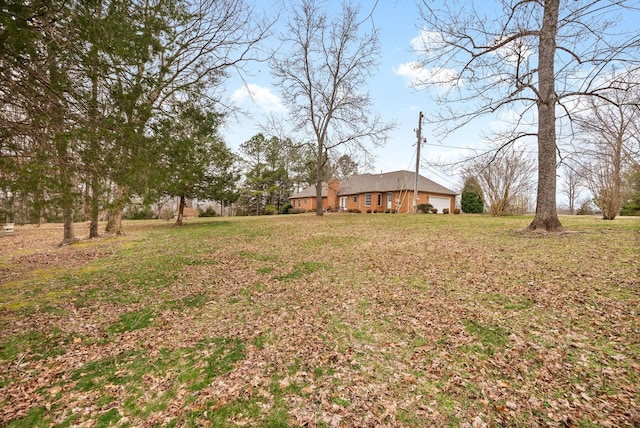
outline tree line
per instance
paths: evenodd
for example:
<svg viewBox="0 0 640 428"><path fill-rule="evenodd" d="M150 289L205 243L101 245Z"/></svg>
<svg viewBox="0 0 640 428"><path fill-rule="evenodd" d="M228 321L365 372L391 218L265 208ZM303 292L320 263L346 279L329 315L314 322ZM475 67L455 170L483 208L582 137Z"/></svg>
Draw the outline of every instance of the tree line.
<svg viewBox="0 0 640 428"><path fill-rule="evenodd" d="M361 138L384 139L385 130L367 119L368 95L352 90L368 76L378 48L376 32L354 44L359 34L358 9L344 5L343 20L334 25L324 10L310 1L301 0L301 12L288 22L291 29L298 18L306 20L309 30L322 38L309 41L327 44L326 58L306 52L304 60L316 62L308 79L299 90L290 85L289 103L305 106L305 100L298 102L296 91L313 88L314 110L295 119L299 128L322 126L317 142L304 137L304 144L293 144L290 139L257 135L240 147L244 158L228 149L220 134L220 126L232 112L220 98L224 84L231 75L242 74L246 62L271 60L272 67L284 86L294 75L286 75L288 56L265 52L259 45L271 34L276 17L268 20L257 15L248 0L89 0L35 0L31 2L12 0L3 3L0 24L0 125L0 197L6 220L19 215L22 221L38 222L47 217L64 222L64 242L75 241L74 220L89 219L91 237L98 236L98 219L107 212L107 232L122 233L122 211L134 200L146 205L172 196L180 199L177 224L181 224L184 205L189 198L211 199L226 204L238 201L259 214L272 207L281 208L293 187L327 179L335 146L361 146ZM245 190L239 191L237 185L243 171ZM281 40L295 49L295 39ZM328 76L332 81L327 85L317 83ZM353 62L347 70L341 68L348 61ZM335 95L323 106L329 92ZM358 49L368 42L366 52Z"/></svg>
<svg viewBox="0 0 640 428"><path fill-rule="evenodd" d="M254 48L267 34L270 24L255 17L252 9L242 0L204 0L197 2L174 0L139 1L135 0L35 0L31 2L11 0L3 3L0 23L2 46L0 58L0 141L1 165L0 187L7 212L17 203L26 208L26 220L37 222L47 214L63 220L65 241L75 240L73 225L79 205L90 222L90 237L98 236L98 220L101 212L108 212L107 231L121 234L123 209L135 198L151 201L167 195L185 198L204 196L225 199L238 174L233 156L217 131L225 113L220 109L219 92L231 70L236 70L255 56Z"/></svg>
<svg viewBox="0 0 640 428"><path fill-rule="evenodd" d="M0 194L5 215L11 216L16 206L27 221L36 222L48 215L64 222L64 241L75 241L73 222L80 217L90 222L90 237L98 236L100 213L107 213L107 232L121 233L124 208L134 200L147 204L170 197L179 197L178 225L187 199L206 198L226 204L236 201L256 214L279 210L286 202L287 191L315 182L319 200L321 185L339 165L353 169L355 162L346 152L366 162L371 160L370 148L384 143L395 123L384 123L370 108L372 101L365 86L379 62L380 46L372 11L345 2L333 17L321 1L299 0L290 12L279 36L273 32L278 13L270 19L257 14L250 0L6 0L0 9ZM535 217L529 229L561 230L556 210L557 172L561 166L577 173L607 217L617 215L630 197L626 189L632 187L638 162L637 127L639 42L637 34L621 27L621 14L639 11L631 1L605 3L581 1L509 2L500 0L494 16L455 0L437 9L428 1L418 5L423 43L414 47L421 60L415 64L427 73L423 88L439 88L435 97L443 106L428 119L450 132L489 113L510 112L517 118L507 131L493 137L495 149L466 163L467 172L484 186L485 202L498 214L515 202L488 198L499 169L512 172L524 182L503 181L499 186L519 187L515 194L526 192L527 177L536 172ZM242 156L229 150L219 130L232 111L220 97L228 77L241 74L249 61L267 61L289 111L289 125L295 135L274 137L258 134L241 146ZM535 138L536 159L522 161L520 141ZM278 36L277 49L270 51L260 43ZM243 192L236 185L244 175Z"/></svg>
<svg viewBox="0 0 640 428"><path fill-rule="evenodd" d="M601 212L604 219L611 220L620 215L640 215L640 109L640 89L634 82L638 80L635 73L629 73L617 78L619 86L602 91L603 98L593 97L573 112L572 122L574 126L571 143L567 145L560 160L560 170L564 177L559 190L567 199L567 211L571 214L592 214L594 205ZM485 153L466 162L463 168L465 179L462 195L462 208L464 212L483 212L485 208L492 215L528 212L528 198L534 188L535 163L533 158L524 150L512 146L493 152Z"/></svg>
<svg viewBox="0 0 640 428"><path fill-rule="evenodd" d="M621 87L603 91L607 98L617 100L613 104L606 99L592 98L573 113L574 130L572 143L565 150L562 157L560 170L564 177L559 189L567 200L566 208L569 214L592 214L594 205L602 214L603 219L611 220L620 215L640 215L640 111L637 107L640 103L640 89L633 83L635 79L632 73L621 78ZM485 153L466 162L463 168L465 179L462 195L462 211L467 212L484 212L485 208L490 214L498 216L503 214L528 212L530 208L529 197L534 187L535 162L525 150L509 147L496 152Z"/></svg>

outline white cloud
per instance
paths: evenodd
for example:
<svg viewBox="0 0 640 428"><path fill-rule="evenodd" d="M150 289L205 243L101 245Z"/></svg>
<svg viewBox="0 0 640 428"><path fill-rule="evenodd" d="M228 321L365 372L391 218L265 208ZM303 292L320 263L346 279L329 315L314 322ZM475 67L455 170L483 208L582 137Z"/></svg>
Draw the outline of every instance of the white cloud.
<svg viewBox="0 0 640 428"><path fill-rule="evenodd" d="M413 61L401 64L392 71L396 74L407 79L407 86L418 90L427 89L431 86L443 88L452 88L459 84L457 73L453 69L439 68L425 68L419 62Z"/></svg>
<svg viewBox="0 0 640 428"><path fill-rule="evenodd" d="M535 51L526 38L518 38L502 46L495 51L495 55L503 61L515 67L521 64L529 64L530 59L535 55ZM502 41L496 38L495 43L498 44Z"/></svg>
<svg viewBox="0 0 640 428"><path fill-rule="evenodd" d="M440 33L423 29L418 36L414 37L410 42L413 51L420 54L427 55L431 52L439 52L445 48L446 46L443 35Z"/></svg>
<svg viewBox="0 0 640 428"><path fill-rule="evenodd" d="M426 67L421 63L417 61L404 62L394 69L394 73L406 79L408 87L419 90L427 89L431 87L435 87L441 89L448 89L456 87L461 84L458 73L454 69L441 67ZM442 34L440 33L423 29L420 34L410 40L410 45L414 54L424 59L428 62L432 56L441 54L447 47Z"/></svg>
<svg viewBox="0 0 640 428"><path fill-rule="evenodd" d="M232 101L238 104L250 103L268 113L279 112L284 112L286 110L279 96L271 92L270 88L265 87L254 84L247 84L237 89L231 96Z"/></svg>

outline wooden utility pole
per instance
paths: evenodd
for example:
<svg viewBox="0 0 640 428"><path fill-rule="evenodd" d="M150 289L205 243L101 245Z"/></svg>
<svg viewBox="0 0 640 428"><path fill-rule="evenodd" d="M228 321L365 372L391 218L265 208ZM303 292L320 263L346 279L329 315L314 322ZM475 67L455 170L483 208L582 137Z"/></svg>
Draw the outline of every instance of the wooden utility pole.
<svg viewBox="0 0 640 428"><path fill-rule="evenodd" d="M420 151L422 139L421 132L421 127L423 116L422 112L419 112L419 118L418 127L416 131L417 135L417 148L416 161L415 182L414 195L413 208L413 212L415 215L418 211L417 206L419 186L419 181L420 159Z"/></svg>

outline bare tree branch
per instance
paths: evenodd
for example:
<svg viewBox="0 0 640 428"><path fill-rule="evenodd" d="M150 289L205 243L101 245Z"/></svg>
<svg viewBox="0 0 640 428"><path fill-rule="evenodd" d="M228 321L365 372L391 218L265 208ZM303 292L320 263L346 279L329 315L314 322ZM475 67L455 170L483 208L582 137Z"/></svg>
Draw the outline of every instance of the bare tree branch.
<svg viewBox="0 0 640 428"><path fill-rule="evenodd" d="M496 13L483 12L471 1L449 1L437 8L430 2L423 0L420 13L424 23L422 45L416 50L421 56L421 66L428 78L416 83L419 88L438 88L434 97L443 107L429 119L444 136L484 116L511 110L522 112L535 106L537 127L538 153L538 187L536 215L529 229L560 230L561 225L556 212L556 155L560 154L558 140L565 136L556 134L559 119L573 120L577 107L584 98L594 97L614 103L607 89L619 83L608 78L615 67L631 72L640 66L640 36L624 28L620 23L634 20L628 16L621 19L622 14L640 17L640 9L635 2L622 0L606 2L591 0L547 0L495 1ZM514 123L510 129L512 136L493 137L501 145L506 141L515 141L523 133L520 124ZM559 118L555 110L559 104L562 114ZM564 129L572 131L572 124Z"/></svg>
<svg viewBox="0 0 640 428"><path fill-rule="evenodd" d="M332 151L342 147L354 148L368 156L371 152L367 143L375 146L385 144L387 133L396 125L382 123L379 117L368 110L372 102L368 93L363 91L377 63L379 55L379 43L376 27L371 27L368 33L362 31L362 25L366 20L359 19L359 9L347 3L343 3L340 16L330 17L321 8L322 4L311 0L301 0L288 23L287 32L280 38L285 49L272 60L272 69L284 99L290 107L290 116L296 130L313 136L316 145L317 181L317 215L323 214L321 190L323 180L328 179L322 173Z"/></svg>

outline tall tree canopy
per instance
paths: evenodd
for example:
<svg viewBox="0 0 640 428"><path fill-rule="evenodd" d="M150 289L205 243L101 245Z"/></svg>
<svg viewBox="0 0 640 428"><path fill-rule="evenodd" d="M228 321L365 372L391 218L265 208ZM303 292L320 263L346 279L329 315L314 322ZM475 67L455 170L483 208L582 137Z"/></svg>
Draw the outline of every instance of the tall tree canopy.
<svg viewBox="0 0 640 428"><path fill-rule="evenodd" d="M239 180L239 173L236 168L234 155L227 147L218 134L220 115L191 102L187 102L177 105L175 118L168 119L162 123L160 131L163 136L163 149L158 168L163 177L159 182L166 183L160 190L169 196L179 197L179 207L176 222L177 226L182 226L186 199L214 199Z"/></svg>
<svg viewBox="0 0 640 428"><path fill-rule="evenodd" d="M570 119L574 106L584 97L604 97L602 90L616 85L616 81L610 78L610 71L616 67L638 68L640 42L637 31L630 31L629 25L638 21L639 10L635 1L550 0L540 1L495 0L495 7L480 7L471 0L437 3L443 6L438 8L430 1L423 0L420 10L424 28L421 44L417 48L421 55L420 66L427 76L421 83L427 86L439 86L438 99L444 106L433 120L443 124L447 131L466 124L481 116L510 110L516 117L507 138L501 138L502 146L529 136L537 138L538 168L536 215L529 228L551 231L562 229L556 210L556 175L559 119Z"/></svg>
<svg viewBox="0 0 640 428"><path fill-rule="evenodd" d="M79 195L85 193L91 222L91 235L96 237L98 212L107 207L111 215L108 228L117 234L122 231L120 220L124 205L135 195L143 196L152 188L162 188L165 183L149 181L168 176L154 173L163 157L163 134L158 131L167 120L181 120L172 107L188 99L204 99L216 105L220 88L232 72L238 72L248 60L256 59L257 45L266 35L270 25L256 16L247 0L35 0L31 2L6 0L0 14L0 122L0 161L3 167L2 188L21 193L23 200L38 209L46 203L63 211L65 225L64 241L74 240L73 221Z"/></svg>

